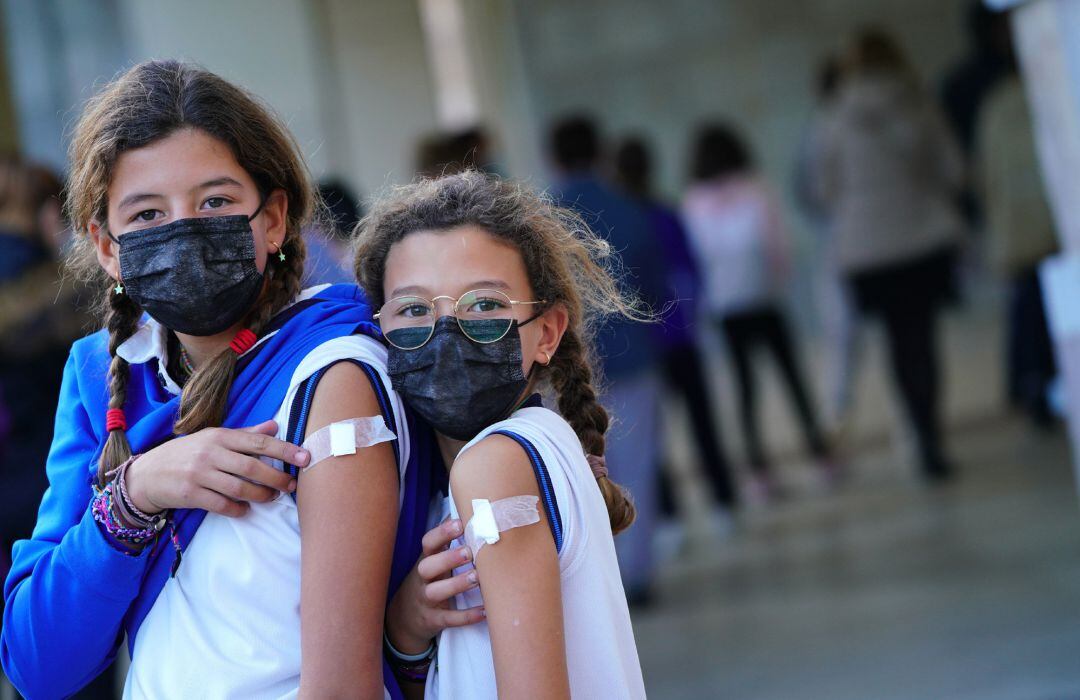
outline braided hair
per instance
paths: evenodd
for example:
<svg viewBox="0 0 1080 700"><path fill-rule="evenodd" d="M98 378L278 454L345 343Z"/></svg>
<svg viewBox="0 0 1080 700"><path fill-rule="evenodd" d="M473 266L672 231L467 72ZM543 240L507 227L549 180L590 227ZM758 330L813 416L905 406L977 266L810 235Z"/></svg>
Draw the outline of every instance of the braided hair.
<svg viewBox="0 0 1080 700"><path fill-rule="evenodd" d="M593 359L591 330L603 317L613 315L643 321L651 319L641 302L622 292L616 281L618 263L608 243L594 234L578 216L521 185L472 170L435 179L424 179L398 189L376 205L359 226L356 234L355 273L376 309L384 303L383 284L386 260L393 245L415 231L448 230L464 225L476 225L520 252L535 296L567 310L568 326L549 364L532 370L538 381L547 382L555 392L560 413L573 428L587 455L603 457L610 416L598 398L599 372ZM596 479L607 506L612 531L618 533L633 522L636 511L626 490L602 473Z"/></svg>
<svg viewBox="0 0 1080 700"><path fill-rule="evenodd" d="M123 153L146 146L183 129L198 129L227 145L239 164L251 175L262 197L281 189L287 198L286 236L280 247L287 260L269 259L264 286L256 302L243 321L244 326L258 335L270 319L292 300L300 290L306 253L300 227L312 216L318 201L299 148L280 119L251 93L195 65L171 60L143 62L123 73L91 98L76 126L69 151L71 170L67 187L66 209L77 236L68 263L78 277L98 283L101 314L109 334L108 347L111 358L108 374L109 409L123 409L129 374L128 364L116 354L119 346L136 332L143 311L126 294L114 293L115 282L106 277L97 262L93 238L89 233L92 223L104 228L108 218L108 189L117 160ZM235 352L226 350L198 367L184 386L175 433L192 433L222 422L237 360ZM98 480L104 484L104 476L131 455L123 422L108 421L109 434L99 462Z"/></svg>

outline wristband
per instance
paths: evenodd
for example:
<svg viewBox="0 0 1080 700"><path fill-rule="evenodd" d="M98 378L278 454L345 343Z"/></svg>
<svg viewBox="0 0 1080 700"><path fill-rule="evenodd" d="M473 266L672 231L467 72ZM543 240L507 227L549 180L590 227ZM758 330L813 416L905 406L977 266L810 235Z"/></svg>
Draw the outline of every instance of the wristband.
<svg viewBox="0 0 1080 700"><path fill-rule="evenodd" d="M425 651L416 655L405 654L396 649L384 631L384 646L388 654L391 666L398 677L416 683L422 683L426 681L430 667L437 653L437 645L434 639Z"/></svg>

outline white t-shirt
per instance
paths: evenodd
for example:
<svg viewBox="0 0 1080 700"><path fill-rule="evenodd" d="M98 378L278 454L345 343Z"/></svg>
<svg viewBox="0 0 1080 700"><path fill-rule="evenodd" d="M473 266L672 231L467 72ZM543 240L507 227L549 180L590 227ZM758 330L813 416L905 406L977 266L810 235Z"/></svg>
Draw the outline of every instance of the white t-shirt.
<svg viewBox="0 0 1080 700"><path fill-rule="evenodd" d="M301 665L300 626L300 536L297 506L292 497L285 495L269 503L252 503L249 512L239 519L208 513L183 554L183 562L174 578L169 578L139 629L124 690L124 699L209 698L277 699L297 696ZM386 349L374 339L360 335L337 338L317 347L301 362L290 381L289 390L275 418L279 426L278 438L285 440L294 396L300 384L319 370L341 360L358 360L376 369L389 395L397 426L399 469L402 484L409 457L409 439L403 408L386 375ZM266 460L280 469L282 462Z"/></svg>
<svg viewBox="0 0 1080 700"><path fill-rule="evenodd" d="M643 680L605 503L575 433L562 417L543 407L530 407L517 410L510 418L488 427L464 447L463 451L494 432L508 432L532 446L530 458L539 473L541 496L549 490L557 507L556 521L561 538L559 560L568 674L573 698L615 700L645 697ZM425 697L443 700L497 698L497 690L488 624L483 622L469 626L445 629L440 635L437 658L428 677ZM463 609L483 604L479 588L455 597L454 608ZM439 521L447 514L459 517L451 495L443 503ZM471 563L455 571L456 575L472 567Z"/></svg>

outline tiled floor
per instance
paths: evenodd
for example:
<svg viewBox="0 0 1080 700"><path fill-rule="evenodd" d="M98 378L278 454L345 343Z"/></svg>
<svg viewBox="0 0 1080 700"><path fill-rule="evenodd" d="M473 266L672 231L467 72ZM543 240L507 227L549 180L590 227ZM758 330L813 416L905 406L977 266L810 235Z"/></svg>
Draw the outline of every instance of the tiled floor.
<svg viewBox="0 0 1080 700"><path fill-rule="evenodd" d="M895 452L883 447L855 460L853 480L837 494L800 491L778 507L747 514L728 538L718 539L695 531L683 552L663 570L658 605L635 615L635 630L651 698L817 699L991 699L1044 700L1080 697L1080 509L1065 436L1034 433L1019 421L1005 418L981 423L953 435L954 452L963 468L962 478L949 487L929 490L896 465Z"/></svg>

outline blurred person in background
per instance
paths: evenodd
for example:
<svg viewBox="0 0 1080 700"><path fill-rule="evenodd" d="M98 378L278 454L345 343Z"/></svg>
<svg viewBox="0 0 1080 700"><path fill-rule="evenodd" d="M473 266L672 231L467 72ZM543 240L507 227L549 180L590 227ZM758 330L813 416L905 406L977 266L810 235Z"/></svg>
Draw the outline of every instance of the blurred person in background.
<svg viewBox="0 0 1080 700"><path fill-rule="evenodd" d="M14 541L30 538L36 521L38 506L49 481L41 466L47 457L53 433L53 420L41 418L56 415L62 373L71 343L83 333L90 318L77 298L81 289L70 280L61 280L62 257L69 252L70 232L62 213L62 181L46 167L6 156L0 163L0 356L0 411L8 420L0 431L0 488L9 500L0 513L0 578L6 578ZM117 696L115 674L105 672L79 694L79 698L108 700Z"/></svg>
<svg viewBox="0 0 1080 700"><path fill-rule="evenodd" d="M362 216L358 198L353 190L342 181L332 179L320 183L318 191L325 208L326 220L318 226L310 226L304 231L307 247L307 259L305 263L304 285L310 286L351 282L352 277L348 242L353 230Z"/></svg>
<svg viewBox="0 0 1080 700"><path fill-rule="evenodd" d="M662 370L656 331L645 324L614 320L597 332L598 354L603 373L609 384L603 404L616 416L607 450L611 462L620 465L620 480L632 493L638 511L635 525L615 541L628 600L637 605L651 602L654 571L653 536L658 507L659 431L659 400ZM652 306L669 294L668 281L656 261L663 259L645 210L634 201L618 192L601 177L602 143L597 126L588 116L576 115L557 120L550 132L549 148L557 176L551 192L560 205L573 209L621 256L628 290Z"/></svg>
<svg viewBox="0 0 1080 700"><path fill-rule="evenodd" d="M696 336L697 303L702 287L700 272L692 254L685 229L677 212L657 198L652 187L652 158L645 140L639 137L627 137L615 149L614 163L616 179L622 190L636 201L646 212L662 257L663 269L668 285L662 306L665 312L660 322L653 326L660 350L663 376L669 390L685 403L695 440L700 469L704 471L719 518L726 521L727 511L737 504L728 461L722 448L720 426L713 408L710 386ZM661 508L665 517L674 518L675 502L669 470L661 469Z"/></svg>
<svg viewBox="0 0 1080 700"><path fill-rule="evenodd" d="M697 136L693 152L691 174L692 183L683 200L683 217L706 281L705 308L723 334L731 355L738 386L740 414L751 473L749 497L758 502L766 501L777 492L758 420L759 390L753 359L760 347L774 356L800 423L809 450L830 479L836 476L836 465L831 461L828 447L818 423L813 400L800 370L797 348L781 305L791 276L789 242L775 194L757 172L749 148L729 125L715 123L704 126Z"/></svg>
<svg viewBox="0 0 1080 700"><path fill-rule="evenodd" d="M416 174L420 177L436 178L447 172L453 159L451 154L450 144L445 134L441 132L435 132L424 135L416 144L415 163Z"/></svg>
<svg viewBox="0 0 1080 700"><path fill-rule="evenodd" d="M48 452L54 425L41 417L55 415L62 371L70 343L80 335L87 318L78 310L72 284L58 285L67 229L61 213L62 182L47 169L7 157L0 165L0 401L9 419L8 432L0 442L0 487L12 498L0 517L0 545L5 563L14 540L30 537L39 501L48 481L40 467ZM6 573L6 564L0 564L0 573Z"/></svg>
<svg viewBox="0 0 1080 700"><path fill-rule="evenodd" d="M804 130L796 160L793 181L796 202L819 239L819 264L817 278L818 305L823 323L826 348L826 414L829 426L839 438L847 434L851 427L852 407L858 357L855 308L837 263L836 240L830 225L828 208L819 198L815 182L817 151L816 134L824 114L830 106L839 85L841 66L838 56L830 55L820 65L816 83L816 107Z"/></svg>
<svg viewBox="0 0 1080 700"><path fill-rule="evenodd" d="M941 96L946 116L955 133L960 148L966 155L976 152L980 108L984 101L1001 81L1006 80L1015 71L1013 47L1008 13L988 8L982 0L969 0L966 12L966 22L969 39L965 55L946 73L941 85Z"/></svg>
<svg viewBox="0 0 1080 700"><path fill-rule="evenodd" d="M492 152L491 141L487 131L484 127L478 125L454 132L436 132L423 137L417 147L417 173L422 176L434 178L473 169L496 175L502 175L502 170L497 163Z"/></svg>
<svg viewBox="0 0 1080 700"><path fill-rule="evenodd" d="M1000 82L1009 76L1014 59L1011 32L1007 13L988 8L983 0L970 0L966 12L966 21L969 39L966 53L946 74L942 82L940 94L946 117L964 157L969 165L974 162L980 111L986 99ZM984 202L980 201L977 191L966 183L958 194L961 211L970 225L982 223Z"/></svg>
<svg viewBox="0 0 1080 700"><path fill-rule="evenodd" d="M1057 372L1037 267L1046 257L1058 251L1052 216L1047 203L1035 147L1033 125L1020 76L1014 71L989 96L980 115L978 136L979 172L989 239L990 260L996 270L1010 285L1007 315L1006 369L1008 396L1011 403L1025 411L1034 424L1045 427L1054 423L1048 404L1047 390Z"/></svg>
<svg viewBox="0 0 1080 700"><path fill-rule="evenodd" d="M922 473L931 480L947 479L952 471L942 444L937 326L940 307L955 294L954 263L965 227L954 202L965 181L960 153L932 97L922 89L902 51L890 35L873 28L858 35L847 54L842 85L819 130L817 182L821 199L827 204L836 240L837 262L847 279L860 314L879 317L886 331L894 377L917 440Z"/></svg>

